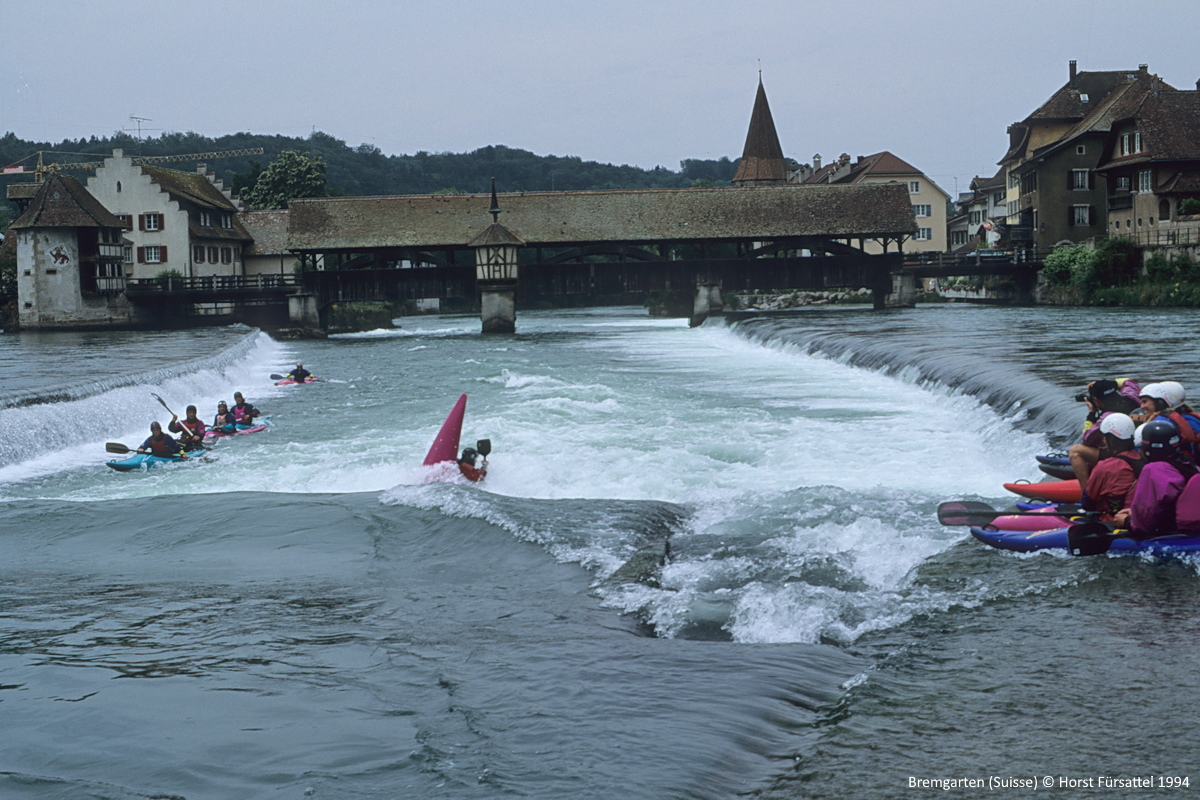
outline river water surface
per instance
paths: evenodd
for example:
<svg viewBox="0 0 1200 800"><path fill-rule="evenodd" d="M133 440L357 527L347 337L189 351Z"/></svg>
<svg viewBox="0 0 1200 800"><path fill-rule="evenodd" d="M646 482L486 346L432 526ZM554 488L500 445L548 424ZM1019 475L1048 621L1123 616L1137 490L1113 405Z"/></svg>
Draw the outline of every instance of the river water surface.
<svg viewBox="0 0 1200 800"><path fill-rule="evenodd" d="M890 311L832 307L695 329L631 308L521 313L516 336L480 336L477 317L404 317L399 329L285 344L245 327L180 333L11 334L0 337L0 798L802 798L977 797L984 789L913 788L912 779L1005 779L1004 797L1043 796L1010 780L1189 775L1200 706L1196 561L1002 554L935 520L939 501L965 498L1006 505L1003 481L1039 478L1033 457L1068 445L1083 416L1072 396L1092 377L1176 378L1200 395L1200 372L1189 354L1200 314L1188 311L934 307ZM223 441L199 462L124 474L105 468L104 442L141 443L151 421L194 402L206 418L237 389L273 417L268 432ZM458 394L469 394L463 443L489 437L494 448L484 484L429 483L420 462ZM321 383L277 388L269 377L301 358ZM1060 796L1115 796L1098 785L1056 790ZM1111 345L1122 329L1138 344Z"/></svg>

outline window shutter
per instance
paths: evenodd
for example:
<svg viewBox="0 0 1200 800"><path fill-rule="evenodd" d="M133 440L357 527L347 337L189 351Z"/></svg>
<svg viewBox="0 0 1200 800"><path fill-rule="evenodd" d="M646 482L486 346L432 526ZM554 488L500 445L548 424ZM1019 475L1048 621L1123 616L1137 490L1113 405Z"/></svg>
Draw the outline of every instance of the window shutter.
<svg viewBox="0 0 1200 800"><path fill-rule="evenodd" d="M1088 207L1088 215L1089 225L1096 226L1097 218L1096 208L1093 204Z"/></svg>
<svg viewBox="0 0 1200 800"><path fill-rule="evenodd" d="M145 214L138 214L138 220L139 230L146 231Z"/></svg>
<svg viewBox="0 0 1200 800"><path fill-rule="evenodd" d="M167 246L163 244L160 248L160 261L165 263L168 259L167 250Z"/></svg>
<svg viewBox="0 0 1200 800"><path fill-rule="evenodd" d="M158 226L158 230L161 231L165 229L165 214L158 214L157 217Z"/></svg>
<svg viewBox="0 0 1200 800"><path fill-rule="evenodd" d="M1073 226L1076 224L1075 217L1075 208L1072 206L1068 206L1066 210L1067 210L1067 226Z"/></svg>
<svg viewBox="0 0 1200 800"><path fill-rule="evenodd" d="M1090 169L1087 174L1087 188L1090 190L1094 190L1095 186L1095 177L1093 172Z"/></svg>
<svg viewBox="0 0 1200 800"><path fill-rule="evenodd" d="M1068 191L1075 189L1074 182L1074 170L1067 170L1067 185L1066 187Z"/></svg>
<svg viewBox="0 0 1200 800"><path fill-rule="evenodd" d="M145 246L137 246L137 263L145 263Z"/></svg>

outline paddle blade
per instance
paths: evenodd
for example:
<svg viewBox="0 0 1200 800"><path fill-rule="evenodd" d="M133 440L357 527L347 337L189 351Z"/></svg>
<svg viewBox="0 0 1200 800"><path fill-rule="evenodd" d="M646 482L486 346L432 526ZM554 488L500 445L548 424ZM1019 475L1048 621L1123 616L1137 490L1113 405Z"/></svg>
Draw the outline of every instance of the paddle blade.
<svg viewBox="0 0 1200 800"><path fill-rule="evenodd" d="M273 373L269 376L271 380L283 380L286 376L281 374Z"/></svg>
<svg viewBox="0 0 1200 800"><path fill-rule="evenodd" d="M938 522L947 526L984 526L989 524L997 517L1003 515L1007 512L997 511L985 503L969 501L953 501L941 503L937 509Z"/></svg>
<svg viewBox="0 0 1200 800"><path fill-rule="evenodd" d="M132 449L122 443L112 442L108 442L105 446L106 452L116 454L127 454L134 451Z"/></svg>
<svg viewBox="0 0 1200 800"><path fill-rule="evenodd" d="M158 394L152 393L152 396L170 413L174 416L174 412L172 412L163 399Z"/></svg>
<svg viewBox="0 0 1200 800"><path fill-rule="evenodd" d="M491 453L491 444L490 439L477 440L476 447L477 451L485 458Z"/></svg>
<svg viewBox="0 0 1200 800"><path fill-rule="evenodd" d="M1095 521L1071 526L1068 530L1068 549L1074 556L1083 556L1103 554L1109 550L1116 535L1103 523Z"/></svg>

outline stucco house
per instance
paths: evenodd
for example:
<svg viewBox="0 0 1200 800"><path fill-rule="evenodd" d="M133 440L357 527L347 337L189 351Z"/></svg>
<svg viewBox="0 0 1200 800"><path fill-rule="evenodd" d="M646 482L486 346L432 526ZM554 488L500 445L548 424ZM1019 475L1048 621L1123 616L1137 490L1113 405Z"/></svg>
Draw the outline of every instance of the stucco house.
<svg viewBox="0 0 1200 800"><path fill-rule="evenodd" d="M123 221L104 208L76 179L60 173L52 173L41 185L23 212L9 227L17 242L18 321L26 329L120 326L130 322L129 307L124 295L123 252L125 246Z"/></svg>
<svg viewBox="0 0 1200 800"><path fill-rule="evenodd" d="M202 165L193 173L146 165L137 165L118 148L87 180L87 189L102 205L124 221L126 234L131 243L125 253L125 274L131 278L149 278L166 271L174 271L185 277L244 275L243 250L253 241L238 219L240 209L229 191Z"/></svg>

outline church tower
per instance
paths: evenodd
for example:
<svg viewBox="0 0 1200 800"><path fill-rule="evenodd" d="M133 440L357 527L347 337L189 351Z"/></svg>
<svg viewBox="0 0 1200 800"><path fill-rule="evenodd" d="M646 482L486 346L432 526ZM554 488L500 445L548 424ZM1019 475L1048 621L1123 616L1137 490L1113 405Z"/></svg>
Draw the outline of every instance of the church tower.
<svg viewBox="0 0 1200 800"><path fill-rule="evenodd" d="M743 153L732 182L733 186L769 186L787 184L787 167L768 103L760 72L760 78Z"/></svg>

